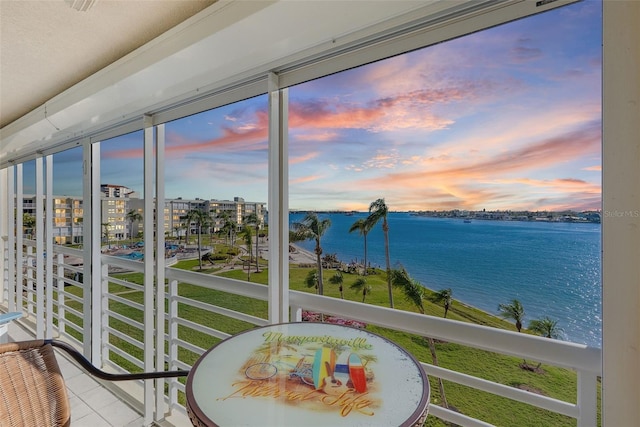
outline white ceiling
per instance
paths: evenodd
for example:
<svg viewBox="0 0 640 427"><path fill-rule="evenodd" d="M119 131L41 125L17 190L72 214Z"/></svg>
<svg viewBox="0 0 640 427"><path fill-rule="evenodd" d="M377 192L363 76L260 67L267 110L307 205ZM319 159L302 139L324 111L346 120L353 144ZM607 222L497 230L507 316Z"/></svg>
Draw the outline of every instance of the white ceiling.
<svg viewBox="0 0 640 427"><path fill-rule="evenodd" d="M249 97L267 91L267 74L279 78L278 85L290 85L408 50L455 37L565 4L577 0L558 0L551 3L516 0L222 0L215 1L163 0L98 1L88 12L72 10L66 0L0 0L0 167L75 146L86 138L105 138L139 129L147 118L168 121L182 116L170 117L172 109L214 93L241 88L254 92L259 78L259 92L242 94ZM199 112L182 110L176 112L185 115ZM215 108L194 103L193 108ZM363 46L373 46L372 50L358 50Z"/></svg>
<svg viewBox="0 0 640 427"><path fill-rule="evenodd" d="M58 94L121 58L212 4L216 0L130 0L126 1L106 0L97 0L88 11L76 11L64 0L0 0L0 128L10 123L43 104Z"/></svg>

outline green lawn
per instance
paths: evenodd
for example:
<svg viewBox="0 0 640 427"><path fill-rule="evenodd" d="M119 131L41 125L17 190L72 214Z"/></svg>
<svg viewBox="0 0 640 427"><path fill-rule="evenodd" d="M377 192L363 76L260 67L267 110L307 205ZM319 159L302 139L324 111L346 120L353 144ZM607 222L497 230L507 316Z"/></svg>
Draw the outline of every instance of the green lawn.
<svg viewBox="0 0 640 427"><path fill-rule="evenodd" d="M446 342L436 342L439 366L507 385L532 390L543 395L571 402L576 402L577 379L575 372L542 364L543 373L534 373L520 368L521 359L511 357ZM445 381L445 391L449 405L462 413L499 426L576 426L574 419ZM264 318L267 318L267 302L179 283L179 295ZM233 334L250 328L254 325L203 310L180 305L179 310L180 317ZM431 355L423 337L369 325L366 329L384 336L411 352L417 359L431 363ZM499 318L454 300L448 315L450 319L514 330L514 325ZM367 276L367 283L373 287L365 302L388 307L386 276L384 272L378 270L376 275ZM188 328L179 327L179 337L203 348L209 348L220 340ZM315 289L305 287L304 280L310 269L291 266L290 271L290 289L315 293ZM348 288L359 276L344 273L344 297L349 300L362 301L362 295ZM111 309L140 322L142 312L120 304L111 302ZM141 331L125 323L111 319L111 326L141 340ZM327 280L335 273L329 269L325 274L325 295L340 298L338 287ZM398 291L394 290L395 309L415 311L411 303L407 302ZM443 306L424 301L425 313L436 316L444 316ZM247 272L237 268L219 275L247 281ZM267 271L265 267L260 273L251 272L251 282L267 284ZM431 379L431 404L439 404L441 400L438 390L437 382ZM181 350L179 358L190 364L194 363L198 355L186 350ZM180 262L175 267L198 271L198 260ZM123 297L142 303L142 293L129 291L121 293ZM117 276L141 284L142 276L139 272ZM445 426L443 422L430 416L424 426ZM213 273L219 270L218 266L203 265L203 272ZM110 342L130 349L127 343L112 336ZM114 358L129 369L136 370L126 360ZM121 286L111 284L111 292L122 292Z"/></svg>

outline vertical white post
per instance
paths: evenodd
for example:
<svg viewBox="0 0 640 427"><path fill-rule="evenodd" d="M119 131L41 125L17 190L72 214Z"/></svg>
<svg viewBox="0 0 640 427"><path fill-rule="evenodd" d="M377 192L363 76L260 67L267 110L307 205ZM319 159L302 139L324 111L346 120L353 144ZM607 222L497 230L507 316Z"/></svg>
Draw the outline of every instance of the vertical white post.
<svg viewBox="0 0 640 427"><path fill-rule="evenodd" d="M280 90L278 76L271 72L268 76L269 116L269 182L268 186L269 236L268 307L270 323L288 322L289 318L289 276L288 263L289 259L288 218L288 89Z"/></svg>
<svg viewBox="0 0 640 427"><path fill-rule="evenodd" d="M55 213L53 199L53 155L48 155L45 159L45 192L45 228L44 226L46 251L45 266L45 308L44 312L45 316L45 338L49 339L53 337L53 262L54 258L53 247L54 232L53 231Z"/></svg>
<svg viewBox="0 0 640 427"><path fill-rule="evenodd" d="M597 377L595 374L579 371L577 373L577 405L579 409L579 416L577 420L577 427L597 427Z"/></svg>
<svg viewBox="0 0 640 427"><path fill-rule="evenodd" d="M95 366L102 366L102 299L102 288L101 225L101 202L100 181L101 177L100 166L100 142L85 141L83 145L83 209L84 243L83 304L84 340L83 340L85 355L91 359Z"/></svg>
<svg viewBox="0 0 640 427"><path fill-rule="evenodd" d="M637 425L640 418L640 199L640 45L640 1L603 1L603 217L602 225L603 245L602 271L603 283L603 376L602 380L603 400L602 422L604 426L626 426Z"/></svg>
<svg viewBox="0 0 640 427"><path fill-rule="evenodd" d="M165 356L165 342L164 338L165 334L165 300L166 296L165 287L165 255L164 213L165 199L164 184L165 162L165 125L161 124L156 127L156 162L155 181L156 237L156 269L155 273L156 279L156 363L156 370L161 371L165 370L164 364ZM156 412L155 421L161 420L166 412L164 394L165 379L157 379L155 384L156 402Z"/></svg>
<svg viewBox="0 0 640 427"><path fill-rule="evenodd" d="M15 258L15 216L14 212L15 206L15 168L11 166L0 171L0 246L2 249L0 253L1 258L0 263L2 275L2 287L7 290L5 295L8 305L9 311L16 311L15 294L15 273L16 269Z"/></svg>
<svg viewBox="0 0 640 427"><path fill-rule="evenodd" d="M169 326L169 360L171 364L169 367L170 370L174 370L178 368L174 363L178 358L178 345L176 341L178 337L178 325L177 321L178 315L178 303L176 299L178 292L178 281L174 279L169 279L169 286L168 294L169 302L168 310ZM175 405L178 399L177 390L175 385L176 381L171 381L169 392L169 401L171 406Z"/></svg>
<svg viewBox="0 0 640 427"><path fill-rule="evenodd" d="M44 241L45 230L44 213L44 198L43 187L44 183L43 174L43 158L39 157L35 159L36 169L36 223L35 227L36 235L35 237L36 241L36 327L36 337L40 339L45 337L45 306L44 289L45 285L44 280L45 248Z"/></svg>
<svg viewBox="0 0 640 427"><path fill-rule="evenodd" d="M57 282L58 296L57 301L58 299L58 325L57 327L59 335L63 335L66 331L66 321L65 298L63 293L65 284L64 254L58 254L57 259L57 270L58 278Z"/></svg>
<svg viewBox="0 0 640 427"><path fill-rule="evenodd" d="M102 324L107 325L109 321L108 302L109 301L107 297L109 284L108 277L108 264L101 265L101 272L100 277L102 278L100 283L99 292L102 296L101 301L99 306L94 309L100 314ZM109 338L109 333L106 327L101 330L100 342L105 344L100 346L100 360L102 364L109 360L109 350L107 345Z"/></svg>
<svg viewBox="0 0 640 427"><path fill-rule="evenodd" d="M34 247L30 244L26 246L26 254L25 258L26 262L26 275L25 279L27 299L26 303L27 305L27 311L29 315L33 315L35 312L33 303L34 301L34 271L36 260L34 253Z"/></svg>
<svg viewBox="0 0 640 427"><path fill-rule="evenodd" d="M21 282L17 282L16 271L21 269L21 264L17 264L17 253L20 252L16 250L16 237L18 233L17 222L15 213L17 208L15 184L15 178L16 168L12 166L7 169L7 217L7 228L8 226L7 243L8 259L7 272L9 287L8 295L9 301L9 311L17 311L18 306L21 312L23 308L16 304L16 290L19 293Z"/></svg>
<svg viewBox="0 0 640 427"><path fill-rule="evenodd" d="M16 308L19 312L23 310L24 266L24 245L23 222L24 206L23 183L23 165L19 163L16 167L15 185L16 183L15 204L15 208L16 214L15 218L16 228L15 234L16 260Z"/></svg>
<svg viewBox="0 0 640 427"><path fill-rule="evenodd" d="M144 195L144 212L143 218L145 242L144 249L144 311L143 315L144 323L143 341L144 345L143 360L145 370L151 372L154 368L154 313L155 309L154 302L154 247L153 243L154 221L154 193L153 186L154 182L153 165L153 130L151 117L145 115L144 120ZM144 425L151 425L154 409L153 381L144 381Z"/></svg>
<svg viewBox="0 0 640 427"><path fill-rule="evenodd" d="M13 281L9 279L8 270L9 263L7 241L8 243L8 231L9 227L8 218L8 193L7 182L8 168L0 169L0 303L9 304L9 291L10 285L13 286Z"/></svg>

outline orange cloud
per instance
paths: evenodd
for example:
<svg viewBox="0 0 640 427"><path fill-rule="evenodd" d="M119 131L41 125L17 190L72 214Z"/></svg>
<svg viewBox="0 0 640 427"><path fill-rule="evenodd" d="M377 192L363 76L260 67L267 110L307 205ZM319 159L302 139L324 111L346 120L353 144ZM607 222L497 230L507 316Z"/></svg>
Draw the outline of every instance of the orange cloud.
<svg viewBox="0 0 640 427"><path fill-rule="evenodd" d="M318 152L309 152L301 156L291 157L289 159L289 164L297 164L306 162L318 156Z"/></svg>
<svg viewBox="0 0 640 427"><path fill-rule="evenodd" d="M175 131L168 131L166 139L165 154L177 158L182 157L187 154L216 151L218 152L262 150L266 148L268 136L268 115L263 110L255 113L255 122L249 123L239 123L234 126L222 126L221 131L221 136L205 140L196 140L185 137ZM143 158L142 140L139 148L115 150L104 153L104 157L121 159L130 158Z"/></svg>
<svg viewBox="0 0 640 427"><path fill-rule="evenodd" d="M290 180L290 184L294 184L293 185L297 184L310 182L315 181L322 179L322 176L318 175L312 175L308 176L305 176Z"/></svg>
<svg viewBox="0 0 640 427"><path fill-rule="evenodd" d="M507 206L515 209L519 205L526 209L539 208L540 202L550 206L585 204L593 207L599 203L601 192L600 185L571 177L548 180L527 178L528 173L536 172L582 158L588 153L600 150L600 132L598 126L594 125L585 128L490 156L486 154L478 161L478 156L450 158L444 155L442 162L429 158L423 159L419 169L400 160L404 170L356 181L352 185L362 191L373 191L394 194L394 203L407 209L447 209L503 208ZM541 193L554 199L541 200Z"/></svg>
<svg viewBox="0 0 640 427"><path fill-rule="evenodd" d="M438 116L434 109L449 103L465 101L467 102L478 97L478 94L486 89L483 82L479 83L466 82L445 88L432 88L415 90L398 95L386 96L369 102L363 105L347 101L331 102L318 100L310 101L295 101L290 104L289 115L289 122L290 128L298 130L315 128L328 129L364 129L372 132L389 131L401 129L413 129L436 130L447 128L455 122L451 119Z"/></svg>

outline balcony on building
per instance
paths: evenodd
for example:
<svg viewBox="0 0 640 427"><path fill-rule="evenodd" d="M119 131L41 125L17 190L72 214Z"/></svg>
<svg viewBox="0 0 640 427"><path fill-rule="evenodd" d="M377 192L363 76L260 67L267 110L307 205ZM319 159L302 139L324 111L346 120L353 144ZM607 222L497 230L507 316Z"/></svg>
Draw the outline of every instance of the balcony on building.
<svg viewBox="0 0 640 427"><path fill-rule="evenodd" d="M517 360L528 360L568 372L575 380L566 401L474 372L462 372L435 365L429 356L416 356L430 379L432 395L428 425L454 424L464 426L509 425L513 407L535 408L540 417L531 425L542 425L558 416L577 427L633 425L640 417L640 363L640 299L639 295L640 219L635 215L612 215L606 212L640 212L637 184L640 172L634 160L640 150L638 110L640 31L636 23L640 8L636 2L603 2L603 199L602 234L603 344L601 348L295 290L289 288L289 215L286 149L287 89L296 84L563 6L574 1L513 1L323 2L250 2L235 0L216 2L120 60L59 93L45 106L26 112L2 127L0 157L0 313L21 312L23 317L10 323L8 339L55 338L74 345L97 367L114 372L190 369L200 355L222 340L253 327L275 323L303 321L303 313L312 312L359 322L378 331L390 330L415 340L430 339ZM268 98L269 148L268 200L196 200L164 198L164 154L153 145L165 143L165 123L258 95ZM268 285L175 268L165 253L165 244L199 232L197 221L178 227L193 206L213 212L233 212L238 222L255 212L268 224ZM184 380L151 380L114 384L90 379L71 361L58 354L72 399L72 418L97 426L191 426L186 413ZM139 131L143 153L145 198L130 192L125 183L100 183L100 141ZM82 197L59 198L54 189L54 155L73 148L82 152ZM467 388L478 396L475 405L500 401L498 413L484 418L439 400L438 378L448 387ZM113 242L135 242L135 232L144 232L143 261L120 257L104 250ZM25 194L22 184L24 163L35 162L36 194ZM33 215L36 225L24 235L24 214ZM148 90L147 81L162 81L167 90ZM126 216L131 209L144 213L132 223ZM193 59L193 70L181 64L185 56ZM210 225L212 233L224 227L221 221ZM201 296L215 293L220 304ZM92 7L84 13L98 12L102 1ZM141 279L128 280L123 271Z"/></svg>

